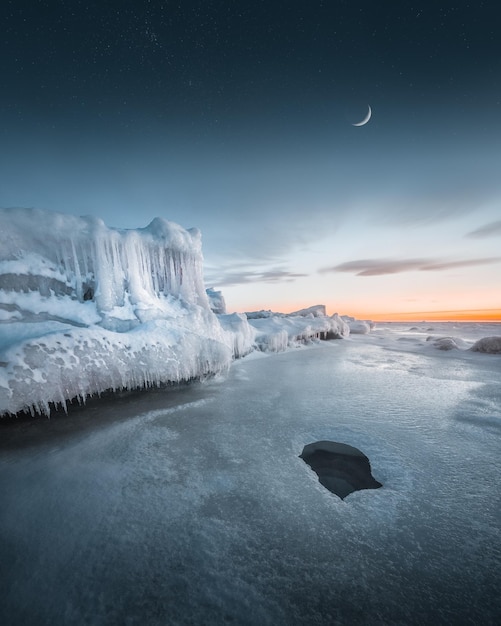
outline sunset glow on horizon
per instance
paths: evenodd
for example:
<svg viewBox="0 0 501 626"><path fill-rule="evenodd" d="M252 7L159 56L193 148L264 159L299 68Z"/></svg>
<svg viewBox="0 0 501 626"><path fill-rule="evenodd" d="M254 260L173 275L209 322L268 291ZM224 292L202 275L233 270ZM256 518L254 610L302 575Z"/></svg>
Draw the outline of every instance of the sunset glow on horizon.
<svg viewBox="0 0 501 626"><path fill-rule="evenodd" d="M423 321L432 322L486 322L501 323L501 310L464 310L462 311L425 311L398 313L384 313L366 314L362 311L354 314L354 317L361 319L369 319L375 322L419 322Z"/></svg>
<svg viewBox="0 0 501 626"><path fill-rule="evenodd" d="M499 38L492 30L497 18L496 6L460 4L452 10L433 3L418 11L406 2L387 12L374 3L291 3L285 12L279 3L250 3L246 8L198 3L196 10L152 1L129 12L112 0L89 11L76 7L74 13L61 6L59 22L46 7L29 18L11 2L5 18L3 97L0 103L0 207L27 207L101 218L108 226L120 229L145 228L156 216L202 232L206 285L222 292L230 312L268 309L285 312L323 302L329 311L375 319L422 319L499 320L501 316L501 179L498 172L501 141Z"/></svg>
<svg viewBox="0 0 501 626"><path fill-rule="evenodd" d="M366 308L347 307L339 308L334 304L317 302L303 303L296 302L296 306L290 305L283 308L271 307L274 312L289 313L318 304L325 304L328 316L336 313L353 317L360 320L370 320L376 322L420 322L424 321L435 322L485 322L501 323L501 309L481 309L414 311L385 311ZM252 310L250 307L245 310Z"/></svg>

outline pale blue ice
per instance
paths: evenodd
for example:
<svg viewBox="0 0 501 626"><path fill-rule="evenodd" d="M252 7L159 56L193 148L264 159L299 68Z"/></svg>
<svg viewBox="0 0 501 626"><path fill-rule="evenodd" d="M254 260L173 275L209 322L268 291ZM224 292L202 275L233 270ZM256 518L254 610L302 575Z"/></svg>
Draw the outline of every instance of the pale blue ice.
<svg viewBox="0 0 501 626"><path fill-rule="evenodd" d="M234 364L227 376L182 387L102 398L65 415L0 426L1 624L144 624L153 625L436 624L495 624L501 612L501 496L499 460L501 451L501 357L456 350L444 353L424 343L431 331L399 333L376 332L271 356L253 355ZM354 492L343 501L323 488L310 468L298 456L305 444L324 439L343 442L361 449L370 459L373 474L384 488Z"/></svg>

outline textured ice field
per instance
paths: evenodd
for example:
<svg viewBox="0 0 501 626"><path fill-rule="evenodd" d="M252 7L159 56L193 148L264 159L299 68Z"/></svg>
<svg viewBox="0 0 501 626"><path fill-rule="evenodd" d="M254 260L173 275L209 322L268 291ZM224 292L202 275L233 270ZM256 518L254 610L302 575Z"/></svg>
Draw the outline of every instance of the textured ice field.
<svg viewBox="0 0 501 626"><path fill-rule="evenodd" d="M501 356L435 348L427 336L459 336L467 343L496 332L483 327L420 325L385 326L370 333L271 356L256 353L234 364L226 377L173 390L121 395L101 400L63 416L0 425L1 624L142 624L163 625L224 624L496 624L501 612L501 493L499 467L501 448ZM353 445L369 456L374 477L384 484L382 489L354 492L343 501L323 488L310 468L298 456L305 444L324 438Z"/></svg>

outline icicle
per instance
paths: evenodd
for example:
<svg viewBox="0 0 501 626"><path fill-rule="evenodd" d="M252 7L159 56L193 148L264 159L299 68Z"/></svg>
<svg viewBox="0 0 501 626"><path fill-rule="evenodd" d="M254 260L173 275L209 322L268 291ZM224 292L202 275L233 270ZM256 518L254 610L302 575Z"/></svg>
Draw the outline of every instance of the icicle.
<svg viewBox="0 0 501 626"><path fill-rule="evenodd" d="M74 240L75 239L71 238L71 245L75 275L75 286L77 298L79 301L83 301L82 278L79 262Z"/></svg>

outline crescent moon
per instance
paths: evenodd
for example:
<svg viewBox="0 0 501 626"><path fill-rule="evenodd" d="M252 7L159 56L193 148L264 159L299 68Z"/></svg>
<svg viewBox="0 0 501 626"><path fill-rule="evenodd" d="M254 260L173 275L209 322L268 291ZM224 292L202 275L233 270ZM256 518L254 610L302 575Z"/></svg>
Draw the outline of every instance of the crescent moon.
<svg viewBox="0 0 501 626"><path fill-rule="evenodd" d="M361 121L357 123L351 124L354 126L359 127L364 125L368 123L371 117L372 113L372 111L370 105L368 105L368 112L364 119Z"/></svg>

